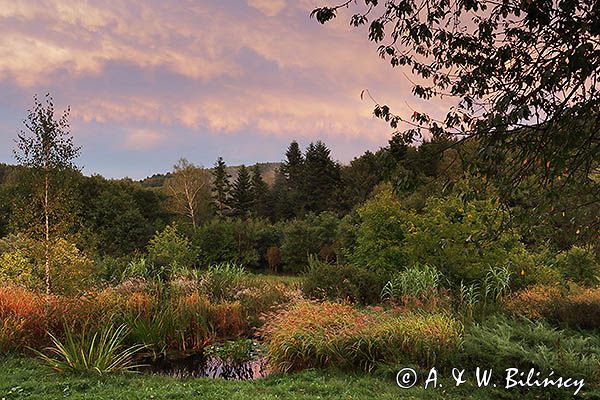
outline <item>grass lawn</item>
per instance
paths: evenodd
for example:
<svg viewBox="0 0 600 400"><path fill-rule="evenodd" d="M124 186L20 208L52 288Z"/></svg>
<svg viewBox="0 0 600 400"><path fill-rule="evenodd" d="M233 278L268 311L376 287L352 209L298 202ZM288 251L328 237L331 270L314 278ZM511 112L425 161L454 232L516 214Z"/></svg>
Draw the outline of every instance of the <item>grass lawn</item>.
<svg viewBox="0 0 600 400"><path fill-rule="evenodd" d="M393 376L353 375L328 372L309 371L297 374L273 376L263 380L251 381L230 381L203 379L178 379L162 376L139 375L81 376L56 375L32 359L8 357L0 360L0 399L93 399L97 400L120 399L210 399L243 400L266 399L430 399L497 399L508 398L531 399L543 399L572 398L569 392L560 392L560 396L555 392L530 392L525 395L512 391L474 389L466 386L448 391L444 389L431 389L427 390L416 388L404 390L397 387ZM583 398L599 398L590 393ZM452 382L447 382L447 387L451 387Z"/></svg>

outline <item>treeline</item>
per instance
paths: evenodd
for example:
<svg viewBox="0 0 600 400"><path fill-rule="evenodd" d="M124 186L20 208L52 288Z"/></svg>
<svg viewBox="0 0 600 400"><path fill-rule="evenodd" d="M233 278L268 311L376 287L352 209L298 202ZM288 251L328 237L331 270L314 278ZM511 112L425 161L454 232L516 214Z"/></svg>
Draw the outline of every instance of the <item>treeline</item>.
<svg viewBox="0 0 600 400"><path fill-rule="evenodd" d="M341 249L352 237L352 229L345 229L356 217L356 210L374 193L388 186L398 197L403 207L420 213L429 199L459 192L466 198L499 198L501 190L468 171L475 153L473 143L459 144L443 141L428 141L417 147L405 147L392 138L388 145L375 152L367 152L344 166L332 159L328 146L321 142L311 143L303 152L296 141L290 144L271 184L266 183L259 165L239 167L234 179L223 159L219 157L212 169L204 169L181 159L160 184L151 187L128 179L108 180L100 176L87 177L76 171L64 171L60 185L70 192L60 200L63 211L53 214L58 229L63 225L70 239L84 252L97 259L130 257L145 252L151 238L169 225L176 224L179 233L189 239L195 253L193 264L201 266L223 261L233 261L255 268L268 268L293 272L300 271L305 267L308 255L316 255L331 262L343 256ZM510 224L519 226L522 241L532 247L544 245L559 250L567 249L574 244L595 243L594 229L598 214L588 208L568 210L570 199L586 195L573 188L559 199L547 199L543 195L522 191L504 197L503 203L510 207ZM0 236L27 232L40 215L31 214L35 193L28 180L27 168L2 165L0 169ZM563 205L567 211L556 212Z"/></svg>

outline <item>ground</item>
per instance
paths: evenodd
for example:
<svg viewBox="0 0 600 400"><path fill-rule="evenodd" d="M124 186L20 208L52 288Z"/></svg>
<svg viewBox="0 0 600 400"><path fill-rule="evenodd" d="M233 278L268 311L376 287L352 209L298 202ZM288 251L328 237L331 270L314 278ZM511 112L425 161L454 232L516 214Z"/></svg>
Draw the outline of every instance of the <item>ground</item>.
<svg viewBox="0 0 600 400"><path fill-rule="evenodd" d="M19 399L92 399L96 400L121 399L209 399L213 400L304 399L340 400L347 399L450 399L500 399L504 398L533 399L549 399L572 398L568 392L537 392L519 393L497 390L493 391L471 388L426 390L419 388L404 390L396 386L393 374L346 374L331 372L321 372L312 370L296 374L273 376L263 380L238 382L204 379L177 379L171 377L129 374L125 375L95 376L71 376L54 374L34 360L26 358L7 357L0 360L0 400ZM582 398L600 398L600 395L589 393ZM446 387L450 388L452 382L447 382Z"/></svg>

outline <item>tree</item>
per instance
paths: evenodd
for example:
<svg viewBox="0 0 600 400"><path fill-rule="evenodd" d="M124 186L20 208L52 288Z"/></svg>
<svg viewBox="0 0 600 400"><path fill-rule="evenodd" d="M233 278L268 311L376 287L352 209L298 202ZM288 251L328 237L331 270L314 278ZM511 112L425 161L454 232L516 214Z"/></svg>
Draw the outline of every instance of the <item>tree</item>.
<svg viewBox="0 0 600 400"><path fill-rule="evenodd" d="M356 27L369 23L368 38L379 45L379 54L393 66L414 74L413 94L425 101L437 96L456 100L444 119L417 110L411 115L395 115L387 105L375 103L374 114L388 122L393 129L398 129L405 143L412 143L428 131L435 137L457 139L476 138L480 144L479 167L490 176L496 176L512 187L532 173L538 174L545 186L561 188L570 179L585 181L592 171L597 170L600 157L600 95L597 84L600 67L600 8L596 0L521 1L511 0L496 2L488 0L473 0L456 2L419 0L364 1L364 6L352 0L337 5L317 8L311 13L321 24L331 20L343 9L354 7L355 12L349 21Z"/></svg>
<svg viewBox="0 0 600 400"><path fill-rule="evenodd" d="M235 216L242 217L247 217L253 207L253 190L250 175L245 165L241 165L238 170L238 174L232 186L230 201L232 212Z"/></svg>
<svg viewBox="0 0 600 400"><path fill-rule="evenodd" d="M232 177L227 172L226 165L221 156L216 161L212 172L213 178L212 192L213 194L213 201L215 205L217 213L221 218L227 214L229 207L229 198L231 187L229 179Z"/></svg>
<svg viewBox="0 0 600 400"><path fill-rule="evenodd" d="M296 217L304 213L304 200L302 196L302 190L304 175L304 158L297 142L292 140L285 154L286 158L281 167L281 172L285 178L286 183L287 197L293 212Z"/></svg>
<svg viewBox="0 0 600 400"><path fill-rule="evenodd" d="M56 188L53 184L56 177L66 170L78 170L73 162L79 155L81 149L73 144L73 138L70 133L68 120L69 108L65 111L61 117L57 119L52 98L47 94L44 105L34 96L34 107L24 122L26 130L18 134L17 147L14 151L15 157L20 164L30 169L34 176L38 196L43 213L43 235L45 247L45 278L46 292L51 294L51 253L50 249L51 241L52 225L55 221L51 219L54 207L58 207L58 198Z"/></svg>
<svg viewBox="0 0 600 400"><path fill-rule="evenodd" d="M166 182L166 187L171 196L176 213L183 215L188 218L195 232L197 226L198 212L201 205L202 195L205 190L209 187L210 181L210 175L205 169L196 166L182 157L174 167L171 177Z"/></svg>
<svg viewBox="0 0 600 400"><path fill-rule="evenodd" d="M268 195L269 191L269 187L262 177L262 176L259 164L255 164L251 170L251 183L253 202L252 209L254 216L264 217L269 214Z"/></svg>
<svg viewBox="0 0 600 400"><path fill-rule="evenodd" d="M319 212L336 209L338 205L337 197L340 187L340 166L330 158L330 151L323 142L319 141L315 143L311 143L306 150L304 166L304 171L302 190L302 195L305 200L306 198L305 207L307 211Z"/></svg>

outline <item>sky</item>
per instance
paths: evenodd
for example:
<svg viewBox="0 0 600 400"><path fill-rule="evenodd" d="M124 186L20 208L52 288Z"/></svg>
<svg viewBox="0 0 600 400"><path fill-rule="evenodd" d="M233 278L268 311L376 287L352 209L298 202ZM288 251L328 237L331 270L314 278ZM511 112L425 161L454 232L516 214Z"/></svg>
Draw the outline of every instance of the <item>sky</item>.
<svg viewBox="0 0 600 400"><path fill-rule="evenodd" d="M364 31L349 26L349 13L324 26L309 18L311 9L327 4L327 0L220 0L134 1L0 0L0 162L13 163L14 142L35 96L50 92L59 111L70 105L70 123L75 142L83 147L78 163L86 175L99 174L112 178L129 177L137 179L169 170L181 156L198 165L211 166L219 155L230 165L280 161L289 143L295 139L304 147L312 141L322 140L331 148L333 157L344 163L368 150L375 150L387 143L392 131L384 122L372 116L373 102L359 96L365 88L381 103L389 104L396 113L413 114L411 110L443 106L421 103L410 94L411 85L406 76L379 58L376 44L369 42Z"/></svg>

